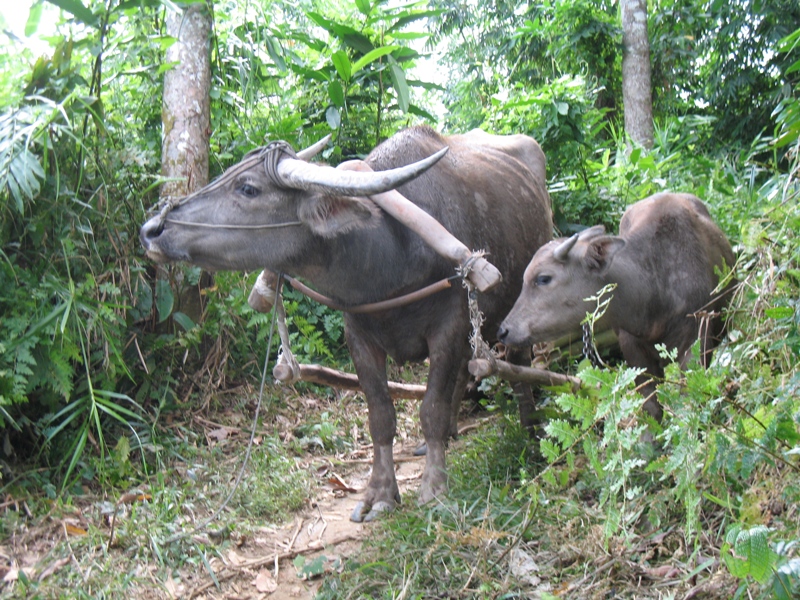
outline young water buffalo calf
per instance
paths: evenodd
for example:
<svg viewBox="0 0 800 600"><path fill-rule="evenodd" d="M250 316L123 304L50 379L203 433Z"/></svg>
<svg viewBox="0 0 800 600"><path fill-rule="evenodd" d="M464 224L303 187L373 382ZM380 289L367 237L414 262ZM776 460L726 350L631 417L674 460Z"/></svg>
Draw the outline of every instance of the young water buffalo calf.
<svg viewBox="0 0 800 600"><path fill-rule="evenodd" d="M630 366L644 368L649 376L662 377L665 364L655 347L658 343L677 350L681 367L687 364L694 341L701 337L701 362L706 367L722 333L723 323L719 313L728 300L727 290L719 291L720 273L734 264L734 255L730 244L699 199L689 194L660 193L629 206L622 219L619 236L605 235L603 226L593 227L566 239L554 240L539 249L525 271L521 295L500 327L499 339L509 345L518 346L552 340L578 330L587 312L593 310L595 303L584 300L597 294L606 284L617 284L607 311L598 325L612 328L617 332L623 356ZM664 411L654 397L654 383L644 387L645 409L659 421Z"/></svg>

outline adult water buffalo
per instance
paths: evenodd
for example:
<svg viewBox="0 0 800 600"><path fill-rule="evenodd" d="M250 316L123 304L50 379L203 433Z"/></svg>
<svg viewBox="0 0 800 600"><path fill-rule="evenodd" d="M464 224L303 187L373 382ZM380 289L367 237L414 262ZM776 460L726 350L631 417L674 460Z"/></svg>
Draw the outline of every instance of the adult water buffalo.
<svg viewBox="0 0 800 600"><path fill-rule="evenodd" d="M603 226L593 227L571 237L552 241L538 250L525 272L522 293L498 332L499 340L511 345L524 345L552 340L578 330L587 312L593 310L595 303L584 300L595 295L607 284L617 284L607 311L597 326L616 329L623 356L629 365L644 368L649 376L662 377L665 363L654 346L658 343L677 350L680 366L686 366L694 341L701 337L701 362L706 367L722 333L723 323L719 313L727 302L727 290L719 291L720 273L734 265L734 254L728 241L699 199L689 194L660 193L629 206L621 221L619 236L605 235ZM651 382L644 387L645 409L658 421L664 412L653 394L655 385ZM643 375L640 384L651 379Z"/></svg>
<svg viewBox="0 0 800 600"><path fill-rule="evenodd" d="M374 149L365 160L375 173L343 171L277 155L268 148L254 151L215 182L143 224L140 237L148 256L157 261L184 260L208 269L254 270L264 268L303 278L340 305L355 306L404 295L454 274L453 265L439 256L414 233L379 209L367 196L396 187L407 198L430 214L469 248L487 250L489 260L504 274L502 283L478 299L489 331L494 331L518 295L526 262L536 249L551 238L552 221L549 197L545 185L545 158L537 142L523 135L497 137L478 130L444 138L428 127L415 127L399 133ZM366 394L374 453L372 476L364 495L350 518L356 521L370 520L400 501L391 452L397 419L387 386L386 355L400 362L430 359L429 379L419 415L428 451L419 496L423 503L446 491L445 442L455 427L453 405L461 400L468 378L470 320L465 289L457 285L411 304L372 314L344 313L346 338L362 389ZM447 146L450 152L421 175L415 165L396 173L388 170L413 165Z"/></svg>

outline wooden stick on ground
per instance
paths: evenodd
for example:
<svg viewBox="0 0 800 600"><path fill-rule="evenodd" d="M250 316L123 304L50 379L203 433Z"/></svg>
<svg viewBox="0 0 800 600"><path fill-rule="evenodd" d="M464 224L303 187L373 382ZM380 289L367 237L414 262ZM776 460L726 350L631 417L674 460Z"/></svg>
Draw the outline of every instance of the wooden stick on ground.
<svg viewBox="0 0 800 600"><path fill-rule="evenodd" d="M293 381L300 380L347 390L361 391L357 375L343 372L318 365L308 364L299 364L300 371L299 376L291 371L290 365L283 363L278 363L273 370L273 375L277 381ZM420 399L425 395L426 386L422 385L388 382L391 399Z"/></svg>
<svg viewBox="0 0 800 600"><path fill-rule="evenodd" d="M549 386L570 385L575 392L582 386L581 380L572 376L564 375L537 368L514 365L502 360L474 359L469 362L469 372L474 376L479 379L492 375L496 375L501 379L513 382L524 382Z"/></svg>

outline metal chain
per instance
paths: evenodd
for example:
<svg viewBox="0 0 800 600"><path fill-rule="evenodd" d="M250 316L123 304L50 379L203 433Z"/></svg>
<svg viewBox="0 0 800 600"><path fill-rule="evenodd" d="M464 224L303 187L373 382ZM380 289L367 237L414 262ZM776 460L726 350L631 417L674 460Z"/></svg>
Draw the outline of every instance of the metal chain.
<svg viewBox="0 0 800 600"><path fill-rule="evenodd" d="M593 366L598 368L607 366L601 358L597 349L594 343L593 333L591 325L587 322L585 322L582 327L583 333L583 355L591 362Z"/></svg>

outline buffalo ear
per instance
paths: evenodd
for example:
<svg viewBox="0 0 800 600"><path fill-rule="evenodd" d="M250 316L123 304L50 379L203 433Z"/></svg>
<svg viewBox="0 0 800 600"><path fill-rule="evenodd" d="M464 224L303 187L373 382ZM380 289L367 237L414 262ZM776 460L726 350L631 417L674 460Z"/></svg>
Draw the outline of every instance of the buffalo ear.
<svg viewBox="0 0 800 600"><path fill-rule="evenodd" d="M589 269L599 272L601 274L605 273L611 264L617 252L623 248L626 244L625 240L616 236L612 236L602 235L591 239L588 244L583 260Z"/></svg>
<svg viewBox="0 0 800 600"><path fill-rule="evenodd" d="M323 237L329 238L346 233L353 230L377 225L380 210L373 202L365 198L345 196L333 196L318 194L314 194L303 200L298 212L301 221L307 224L314 232Z"/></svg>

